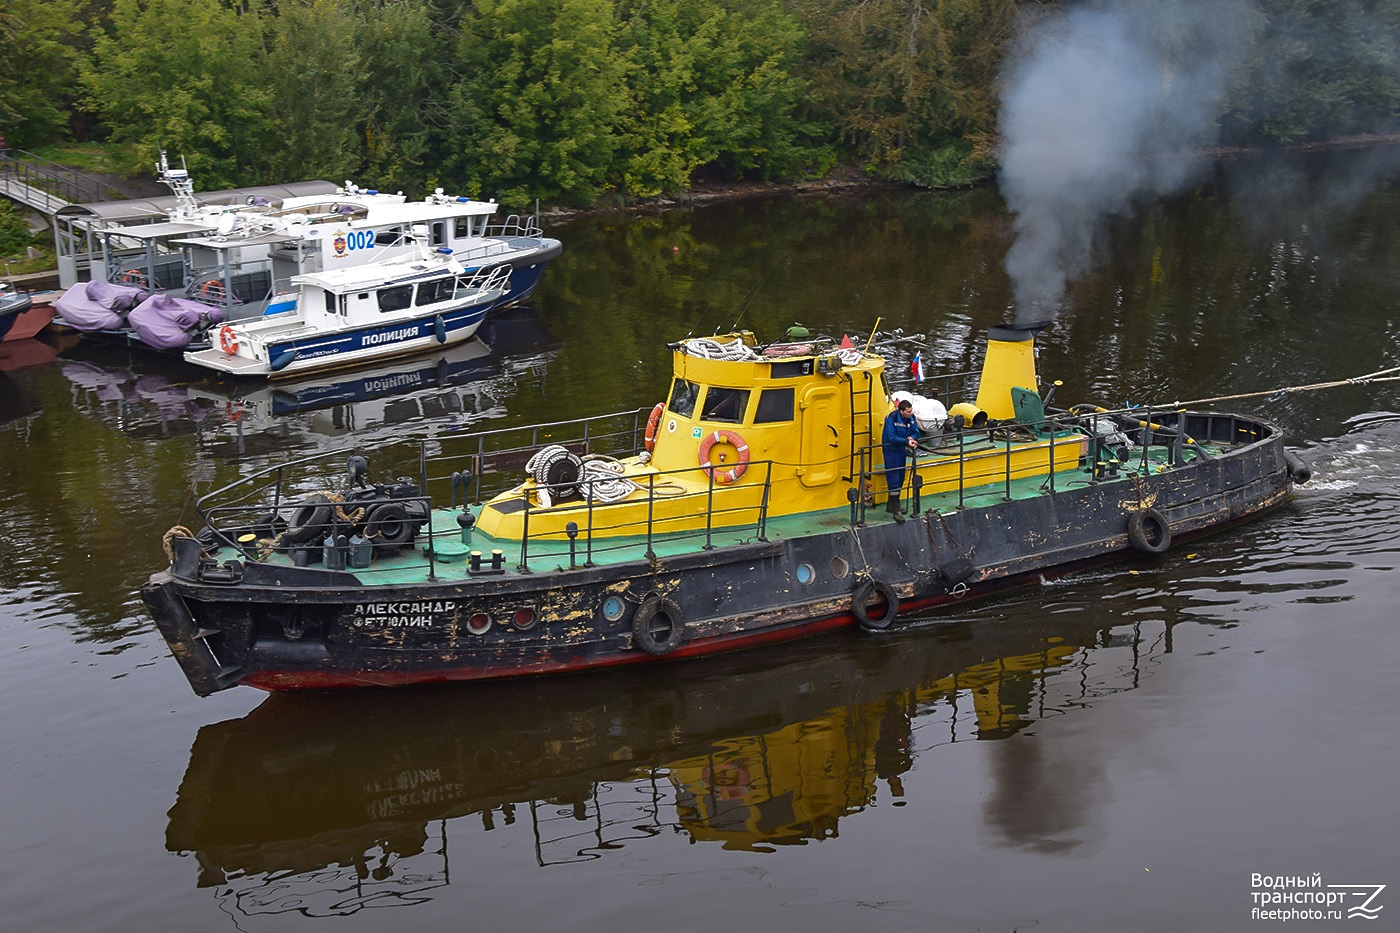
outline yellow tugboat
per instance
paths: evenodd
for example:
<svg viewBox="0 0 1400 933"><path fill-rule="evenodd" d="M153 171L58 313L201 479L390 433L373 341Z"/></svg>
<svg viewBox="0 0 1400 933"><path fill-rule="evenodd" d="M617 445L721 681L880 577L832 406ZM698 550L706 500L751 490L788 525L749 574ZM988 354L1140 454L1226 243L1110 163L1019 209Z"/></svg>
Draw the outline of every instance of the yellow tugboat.
<svg viewBox="0 0 1400 933"><path fill-rule="evenodd" d="M666 400L652 408L547 425L438 437L411 450L347 450L279 465L205 496L198 505L207 525L195 536L174 528L165 541L172 562L143 588L144 599L198 694L242 684L271 690L421 683L543 674L711 654L853 625L882 630L907 613L1126 552L1161 553L1182 537L1241 520L1280 503L1307 472L1268 422L1237 415L1169 410L1109 412L1092 405L1053 410L1039 391L1032 328L993 327L980 373L936 377L942 397L892 391L882 354L824 337L765 344L748 332L672 343L673 377ZM376 480L370 464L390 475L416 469L417 477Z"/></svg>

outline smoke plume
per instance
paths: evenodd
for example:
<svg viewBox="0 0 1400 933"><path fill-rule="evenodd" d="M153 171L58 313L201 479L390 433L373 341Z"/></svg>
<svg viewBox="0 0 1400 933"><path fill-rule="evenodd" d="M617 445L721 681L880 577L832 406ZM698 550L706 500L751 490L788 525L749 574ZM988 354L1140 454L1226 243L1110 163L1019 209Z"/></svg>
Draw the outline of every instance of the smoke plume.
<svg viewBox="0 0 1400 933"><path fill-rule="evenodd" d="M1062 307L1067 283L1089 269L1108 217L1129 213L1137 200L1181 190L1193 177L1193 161L1184 155L1216 143L1216 122L1232 69L1238 64L1257 14L1249 0L1093 0L1027 21L1006 70L1001 103L1001 190L1014 217L1015 240L1004 261L1012 282L1018 322L1050 318Z"/></svg>

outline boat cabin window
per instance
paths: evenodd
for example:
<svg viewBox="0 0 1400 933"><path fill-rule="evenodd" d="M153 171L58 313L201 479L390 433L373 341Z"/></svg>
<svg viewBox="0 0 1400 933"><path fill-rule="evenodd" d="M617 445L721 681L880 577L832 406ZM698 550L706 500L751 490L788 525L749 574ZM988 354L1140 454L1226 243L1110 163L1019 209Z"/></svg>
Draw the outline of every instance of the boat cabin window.
<svg viewBox="0 0 1400 933"><path fill-rule="evenodd" d="M792 421L794 417L794 389L790 387L765 389L761 391L754 418L754 423L771 423Z"/></svg>
<svg viewBox="0 0 1400 933"><path fill-rule="evenodd" d="M325 305L326 314L333 315L337 313L337 297L333 292L327 291L322 291Z"/></svg>
<svg viewBox="0 0 1400 933"><path fill-rule="evenodd" d="M444 246L448 244L447 235L447 224L441 220L431 225L431 244L434 246Z"/></svg>
<svg viewBox="0 0 1400 933"><path fill-rule="evenodd" d="M423 282L418 285L418 291L416 303L419 306L447 301L453 297L456 281L454 275L443 278Z"/></svg>
<svg viewBox="0 0 1400 933"><path fill-rule="evenodd" d="M682 417L690 417L693 413L699 392L699 385L680 379L676 379L674 382L668 407L671 412Z"/></svg>
<svg viewBox="0 0 1400 933"><path fill-rule="evenodd" d="M750 392L746 390L723 388L711 386L706 393L701 419L710 421L733 422L737 423L742 421L747 405Z"/></svg>
<svg viewBox="0 0 1400 933"><path fill-rule="evenodd" d="M454 237L458 239L474 236L478 236L482 234L486 217L454 217Z"/></svg>
<svg viewBox="0 0 1400 933"><path fill-rule="evenodd" d="M376 235L375 245L383 247L398 245L408 239L402 227L396 226L379 231Z"/></svg>
<svg viewBox="0 0 1400 933"><path fill-rule="evenodd" d="M413 285L403 285L380 290L377 294L379 308L381 312L391 312L404 310L411 306Z"/></svg>

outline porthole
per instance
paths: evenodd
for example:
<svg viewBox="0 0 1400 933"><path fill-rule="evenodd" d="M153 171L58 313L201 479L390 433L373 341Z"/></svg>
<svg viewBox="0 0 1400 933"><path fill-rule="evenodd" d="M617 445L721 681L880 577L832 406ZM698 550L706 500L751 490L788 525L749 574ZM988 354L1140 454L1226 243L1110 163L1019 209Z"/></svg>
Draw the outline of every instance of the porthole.
<svg viewBox="0 0 1400 933"><path fill-rule="evenodd" d="M804 585L811 584L815 577L815 569L811 564L804 562L798 565L796 569L796 578L798 582Z"/></svg>
<svg viewBox="0 0 1400 933"><path fill-rule="evenodd" d="M467 628L470 633L477 635L485 634L491 627L491 618L487 613L481 612L471 614L467 621Z"/></svg>
<svg viewBox="0 0 1400 933"><path fill-rule="evenodd" d="M515 628L520 631L526 631L534 627L537 621L537 616L536 611L532 608L527 607L517 610L514 614L512 621Z"/></svg>
<svg viewBox="0 0 1400 933"><path fill-rule="evenodd" d="M622 618L625 613L626 607L625 602L618 596L613 595L607 597L603 602L601 608L601 612L604 618L611 622L617 622Z"/></svg>
<svg viewBox="0 0 1400 933"><path fill-rule="evenodd" d="M850 564L843 558L838 556L831 559L830 570L833 577L839 580L845 578L850 572Z"/></svg>

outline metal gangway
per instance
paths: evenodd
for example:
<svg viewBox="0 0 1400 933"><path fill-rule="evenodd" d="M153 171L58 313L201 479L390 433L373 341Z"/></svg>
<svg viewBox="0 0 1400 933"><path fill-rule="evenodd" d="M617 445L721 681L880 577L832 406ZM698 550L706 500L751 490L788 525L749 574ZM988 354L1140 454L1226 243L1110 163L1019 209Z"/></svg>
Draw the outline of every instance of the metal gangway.
<svg viewBox="0 0 1400 933"><path fill-rule="evenodd" d="M106 183L23 150L13 149L0 149L0 193L52 219L60 209L71 204L125 199L126 194Z"/></svg>

